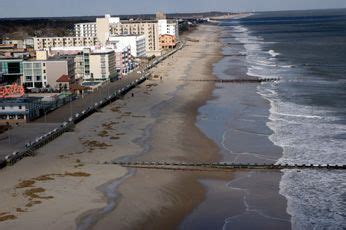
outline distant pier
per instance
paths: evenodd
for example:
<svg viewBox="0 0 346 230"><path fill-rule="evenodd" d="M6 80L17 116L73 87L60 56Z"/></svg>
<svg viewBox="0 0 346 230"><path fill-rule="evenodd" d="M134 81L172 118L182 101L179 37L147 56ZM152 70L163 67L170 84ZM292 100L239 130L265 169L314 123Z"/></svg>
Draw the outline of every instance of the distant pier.
<svg viewBox="0 0 346 230"><path fill-rule="evenodd" d="M243 78L239 79L198 79L184 80L186 81L203 82L207 82L224 83L254 83L271 82L275 82L280 80L280 78L246 78L242 79Z"/></svg>

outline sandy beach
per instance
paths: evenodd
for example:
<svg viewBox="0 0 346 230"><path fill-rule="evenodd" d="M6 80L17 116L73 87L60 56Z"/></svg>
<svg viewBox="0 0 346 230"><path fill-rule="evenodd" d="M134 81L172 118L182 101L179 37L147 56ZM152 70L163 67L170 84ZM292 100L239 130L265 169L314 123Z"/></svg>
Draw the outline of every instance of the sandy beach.
<svg viewBox="0 0 346 230"><path fill-rule="evenodd" d="M113 165L106 165L102 163L124 157L131 158L137 156L136 160L197 161L213 162L219 160L218 148L194 126L198 107L203 104L210 95L213 88L211 84L202 84L194 85L183 80L187 78L212 78L211 67L220 57L217 43L218 27L210 26L201 26L188 36L201 41L188 43L184 49L162 63L152 73L163 77L147 81L133 91L134 97L128 95L78 124L73 132L67 133L39 150L35 157L25 159L1 172L0 209L0 228L9 229L39 229L49 225L51 229L64 229L87 228L92 226L96 229L117 228L117 229L140 228L145 224L148 228L156 228L163 225L173 228L204 198L204 189L198 182L199 178L206 176L200 173L189 173L155 172L148 170L129 171L125 168ZM218 177L209 173L208 178ZM116 180L125 177L124 181Z"/></svg>
<svg viewBox="0 0 346 230"><path fill-rule="evenodd" d="M175 79L179 81L175 86L175 90L169 94L169 98L151 109L152 116L156 117L156 122L147 128L150 135L142 142L144 151L142 156L135 158L139 161L148 161L152 160L174 162L214 162L219 160L218 149L211 140L207 139L195 125L197 110L211 95L214 85L209 83L196 85L192 82L183 82L184 79L212 79L212 65L220 58L219 51L220 47L217 43L218 33L218 27L210 26L202 26L188 37L200 40L196 43L190 41L185 48L177 54L176 60L169 60L167 64L172 67L168 70L162 64L154 71L159 75L163 75L164 79L162 85L167 84L173 86ZM120 229L134 229L138 228L153 229L175 229L183 218L187 214L204 199L204 189L197 179L204 177L216 177L221 175L185 172L155 171L142 169L137 170L136 174L119 187L120 199L116 209L110 213L95 225L95 229L111 229L113 225Z"/></svg>

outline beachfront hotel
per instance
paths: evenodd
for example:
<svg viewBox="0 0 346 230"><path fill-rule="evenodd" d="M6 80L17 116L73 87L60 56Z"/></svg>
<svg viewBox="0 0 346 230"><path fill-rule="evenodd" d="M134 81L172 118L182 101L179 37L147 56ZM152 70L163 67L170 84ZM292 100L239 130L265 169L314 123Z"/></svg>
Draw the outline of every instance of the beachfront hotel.
<svg viewBox="0 0 346 230"><path fill-rule="evenodd" d="M162 46L160 44L160 36L167 35L175 36L175 40L179 40L179 33L178 22L175 20L170 20L166 19L164 14L160 14L156 20L133 20L121 21L119 17L111 17L109 14L102 18L97 18L95 22L75 24L75 36L69 37L34 37L34 50L48 50L57 47L71 47L69 48L78 47L88 48L100 45L104 47L115 41L123 44L120 45L130 45L134 57L161 55ZM143 51L142 46L145 45L145 54Z"/></svg>

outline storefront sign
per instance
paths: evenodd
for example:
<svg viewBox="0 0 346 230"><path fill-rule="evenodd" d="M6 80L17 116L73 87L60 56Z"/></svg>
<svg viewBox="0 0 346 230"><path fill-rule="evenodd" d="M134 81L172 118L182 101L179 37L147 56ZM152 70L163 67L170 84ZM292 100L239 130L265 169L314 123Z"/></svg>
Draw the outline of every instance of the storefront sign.
<svg viewBox="0 0 346 230"><path fill-rule="evenodd" d="M14 84L11 85L3 86L0 87L0 98L5 98L22 97L24 94L24 87L20 85Z"/></svg>

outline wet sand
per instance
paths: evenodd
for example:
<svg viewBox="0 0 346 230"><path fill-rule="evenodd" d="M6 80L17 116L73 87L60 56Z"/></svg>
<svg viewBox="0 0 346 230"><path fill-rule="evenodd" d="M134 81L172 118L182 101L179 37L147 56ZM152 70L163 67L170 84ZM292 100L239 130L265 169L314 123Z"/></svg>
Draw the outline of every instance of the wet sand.
<svg viewBox="0 0 346 230"><path fill-rule="evenodd" d="M182 229L291 229L290 217L286 212L287 200L279 194L279 185L282 175L281 171L261 170L238 171L232 174L234 179L227 181L202 180L202 182L208 191L204 202L200 205L188 216L184 220L180 227ZM197 123L207 136L217 143L223 156L223 161L241 163L275 163L282 155L282 149L271 142L269 138L273 132L268 127L270 103L257 93L258 84L217 84L213 93L214 98L201 108ZM238 46L224 48L225 58L215 65L214 71L217 77L223 79L237 79L248 78L246 61L244 56L229 55L244 52L243 47ZM221 36L226 37L227 31ZM209 210L217 210L212 212Z"/></svg>

